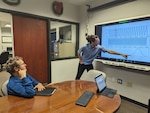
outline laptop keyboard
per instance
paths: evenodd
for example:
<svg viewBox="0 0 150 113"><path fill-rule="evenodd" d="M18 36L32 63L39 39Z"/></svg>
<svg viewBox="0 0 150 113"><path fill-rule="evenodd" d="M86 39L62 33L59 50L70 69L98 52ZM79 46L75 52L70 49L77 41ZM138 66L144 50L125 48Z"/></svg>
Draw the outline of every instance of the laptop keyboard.
<svg viewBox="0 0 150 113"><path fill-rule="evenodd" d="M110 88L106 88L101 94L105 96L111 97L112 98L116 93L118 91Z"/></svg>
<svg viewBox="0 0 150 113"><path fill-rule="evenodd" d="M103 95L107 95L111 93L111 89L106 88L102 93Z"/></svg>
<svg viewBox="0 0 150 113"><path fill-rule="evenodd" d="M90 91L85 91L78 99L76 102L77 105L80 105L86 107L84 106L88 106L87 105L91 99L93 97L94 93Z"/></svg>
<svg viewBox="0 0 150 113"><path fill-rule="evenodd" d="M35 90L35 94L41 96L48 96L53 94L56 90L56 88L51 87L47 88L43 89L45 90L39 91L36 89Z"/></svg>

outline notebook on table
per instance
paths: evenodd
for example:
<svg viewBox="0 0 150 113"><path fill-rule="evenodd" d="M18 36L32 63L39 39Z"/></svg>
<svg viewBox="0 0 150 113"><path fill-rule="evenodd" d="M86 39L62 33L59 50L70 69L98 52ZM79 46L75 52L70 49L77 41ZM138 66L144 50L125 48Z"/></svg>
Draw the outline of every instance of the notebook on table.
<svg viewBox="0 0 150 113"><path fill-rule="evenodd" d="M97 93L98 93L105 96L112 98L114 97L114 96L117 92L117 90L113 89L107 87L106 82L102 74L98 75L96 78L95 76L95 81L97 85L98 89L97 88Z"/></svg>
<svg viewBox="0 0 150 113"><path fill-rule="evenodd" d="M40 91L39 92L36 88L35 91L35 95L40 96L49 96L53 95L56 90L56 88L52 87L46 87L44 90Z"/></svg>

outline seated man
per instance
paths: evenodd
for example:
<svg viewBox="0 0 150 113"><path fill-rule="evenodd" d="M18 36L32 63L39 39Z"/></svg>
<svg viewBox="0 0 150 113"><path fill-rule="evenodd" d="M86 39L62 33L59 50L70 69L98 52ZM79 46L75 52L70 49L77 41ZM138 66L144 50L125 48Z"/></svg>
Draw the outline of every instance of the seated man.
<svg viewBox="0 0 150 113"><path fill-rule="evenodd" d="M41 91L46 88L40 83L28 74L27 75L27 70L26 66L27 66L24 62L22 57L19 57L17 56L13 58L9 58L5 65L4 64L4 68L7 69L5 70L11 74L11 75L9 79L9 81L7 85L7 87L8 95L12 95L24 97L29 98L33 97L35 94L35 93L34 89L37 88L39 92L40 91Z"/></svg>

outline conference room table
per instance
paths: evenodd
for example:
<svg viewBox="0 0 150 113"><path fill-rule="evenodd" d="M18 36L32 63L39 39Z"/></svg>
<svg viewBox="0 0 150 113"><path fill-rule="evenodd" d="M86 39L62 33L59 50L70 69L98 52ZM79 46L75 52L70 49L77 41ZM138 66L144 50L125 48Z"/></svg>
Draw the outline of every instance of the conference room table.
<svg viewBox="0 0 150 113"><path fill-rule="evenodd" d="M116 111L119 107L121 103L121 99L119 95L117 94L112 98L107 97L96 93L97 87L95 82L82 80L74 80L70 81L66 81L57 83L50 84L46 87L54 87L57 89L55 93L53 95L49 96L35 96L32 98L26 98L8 95L9 96L0 97L0 113L112 113ZM80 106L75 104L76 100L81 96L84 91L91 91L95 93L94 95L86 107Z"/></svg>

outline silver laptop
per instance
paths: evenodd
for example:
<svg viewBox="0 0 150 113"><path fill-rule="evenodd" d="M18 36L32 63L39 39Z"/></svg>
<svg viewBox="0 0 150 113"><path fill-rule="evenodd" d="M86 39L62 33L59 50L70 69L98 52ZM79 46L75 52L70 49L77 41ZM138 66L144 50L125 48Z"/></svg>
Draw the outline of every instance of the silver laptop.
<svg viewBox="0 0 150 113"><path fill-rule="evenodd" d="M106 82L102 74L99 75L95 77L95 81L97 85L98 89L97 88L97 93L98 93L105 96L112 98L113 98L117 91L118 90L110 89L112 88L107 88Z"/></svg>

